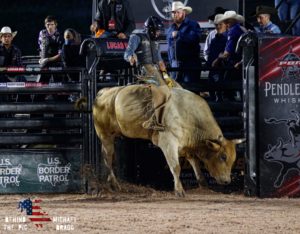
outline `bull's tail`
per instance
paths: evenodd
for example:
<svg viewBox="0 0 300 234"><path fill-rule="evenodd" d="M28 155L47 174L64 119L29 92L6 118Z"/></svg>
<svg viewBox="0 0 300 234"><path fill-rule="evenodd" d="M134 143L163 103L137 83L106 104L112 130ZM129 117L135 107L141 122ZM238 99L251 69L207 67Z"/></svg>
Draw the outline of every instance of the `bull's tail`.
<svg viewBox="0 0 300 234"><path fill-rule="evenodd" d="M75 109L78 110L83 111L87 111L87 99L86 97L82 97L76 101L74 105Z"/></svg>

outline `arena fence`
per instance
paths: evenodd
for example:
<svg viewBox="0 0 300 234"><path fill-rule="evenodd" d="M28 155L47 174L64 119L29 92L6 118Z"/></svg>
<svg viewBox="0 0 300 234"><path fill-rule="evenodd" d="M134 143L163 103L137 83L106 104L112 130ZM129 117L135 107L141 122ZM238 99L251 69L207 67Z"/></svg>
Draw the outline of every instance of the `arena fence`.
<svg viewBox="0 0 300 234"><path fill-rule="evenodd" d="M80 113L74 109L74 102L77 97L87 96L88 92L89 79L85 69L77 68L72 69L52 68L46 69L21 67L19 68L1 68L0 76L9 78L12 82L0 83L0 97L1 101L0 112L0 193L56 192L79 192L83 191L80 167L83 162L89 160L89 140L88 135L90 131L88 121L88 113ZM47 75L62 80L59 82L42 83L35 80L42 75ZM26 78L27 82L13 82L16 78ZM72 77L77 77L77 81L72 81Z"/></svg>

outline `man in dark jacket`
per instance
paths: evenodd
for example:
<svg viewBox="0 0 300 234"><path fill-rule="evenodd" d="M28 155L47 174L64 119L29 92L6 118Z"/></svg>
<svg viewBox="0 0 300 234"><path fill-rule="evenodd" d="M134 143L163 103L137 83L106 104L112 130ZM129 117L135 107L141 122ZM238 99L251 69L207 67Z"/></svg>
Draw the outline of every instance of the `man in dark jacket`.
<svg viewBox="0 0 300 234"><path fill-rule="evenodd" d="M186 15L192 12L192 8L184 5L181 1L174 1L172 4L172 17L174 22L169 29L167 34L168 48L168 53L169 61L172 67L179 67L185 70L177 73L176 80L180 82L188 83L193 82L197 82L200 77L200 71L186 71L189 69L193 69L198 67L201 65L199 56L200 50L200 38L201 34L200 27L198 23L187 18Z"/></svg>
<svg viewBox="0 0 300 234"><path fill-rule="evenodd" d="M0 46L0 67L6 67L15 66L17 67L22 66L21 52L19 48L12 44L12 42L17 33L18 32L12 32L11 28L7 26L6 26L1 29L0 34L1 43ZM0 78L0 82L21 81L25 81L25 79L23 76L11 77L5 75L1 75Z"/></svg>
<svg viewBox="0 0 300 234"><path fill-rule="evenodd" d="M100 27L107 31L113 32L117 38L122 39L128 38L133 30L135 29L135 22L133 14L128 0L100 0L98 3L96 18L98 22Z"/></svg>

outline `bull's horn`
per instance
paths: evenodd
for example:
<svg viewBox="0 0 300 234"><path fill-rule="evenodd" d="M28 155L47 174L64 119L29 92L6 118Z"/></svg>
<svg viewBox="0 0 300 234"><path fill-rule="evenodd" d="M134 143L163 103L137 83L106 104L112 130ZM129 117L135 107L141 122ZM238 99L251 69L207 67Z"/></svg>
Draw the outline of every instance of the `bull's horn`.
<svg viewBox="0 0 300 234"><path fill-rule="evenodd" d="M221 144L222 143L224 139L225 138L221 135L218 136L218 140Z"/></svg>
<svg viewBox="0 0 300 234"><path fill-rule="evenodd" d="M269 143L268 145L268 149L271 150L272 148L272 147Z"/></svg>
<svg viewBox="0 0 300 234"><path fill-rule="evenodd" d="M246 138L242 138L238 139L235 139L231 140L234 144L238 144L242 143L246 141Z"/></svg>
<svg viewBox="0 0 300 234"><path fill-rule="evenodd" d="M214 151L219 151L219 150L221 146L220 144L214 141L210 140L206 140L205 142L209 149L213 150Z"/></svg>
<svg viewBox="0 0 300 234"><path fill-rule="evenodd" d="M276 148L282 148L283 142L282 138L279 138L278 141L278 145L277 143Z"/></svg>

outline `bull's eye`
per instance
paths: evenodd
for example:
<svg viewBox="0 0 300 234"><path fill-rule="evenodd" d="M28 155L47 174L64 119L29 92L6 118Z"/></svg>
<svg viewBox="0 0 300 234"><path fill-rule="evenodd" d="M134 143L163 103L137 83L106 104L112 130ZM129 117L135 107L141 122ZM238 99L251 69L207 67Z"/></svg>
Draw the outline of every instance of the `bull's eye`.
<svg viewBox="0 0 300 234"><path fill-rule="evenodd" d="M228 157L224 154L220 156L220 160L226 162L227 158Z"/></svg>

